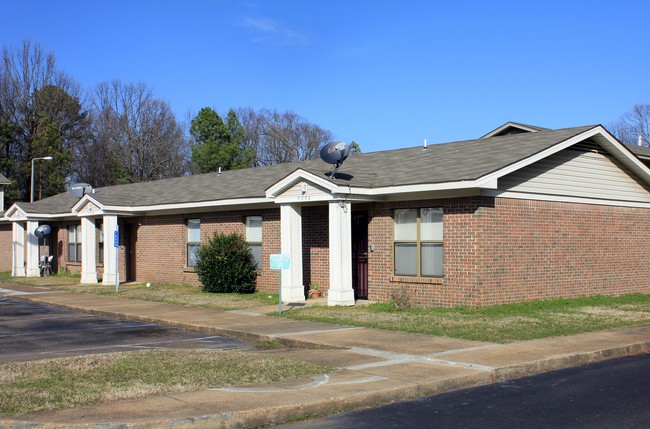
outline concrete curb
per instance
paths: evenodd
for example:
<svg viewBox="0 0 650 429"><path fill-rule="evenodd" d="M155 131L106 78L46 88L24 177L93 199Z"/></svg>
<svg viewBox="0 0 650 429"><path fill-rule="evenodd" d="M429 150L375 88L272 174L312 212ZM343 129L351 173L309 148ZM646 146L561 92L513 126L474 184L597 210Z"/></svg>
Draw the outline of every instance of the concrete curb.
<svg viewBox="0 0 650 429"><path fill-rule="evenodd" d="M560 369L578 366L601 361L630 355L645 352L650 352L650 341L645 341L627 345L598 350L582 353L574 353L556 356L544 359L501 367L494 370L495 380L500 381L517 378Z"/></svg>

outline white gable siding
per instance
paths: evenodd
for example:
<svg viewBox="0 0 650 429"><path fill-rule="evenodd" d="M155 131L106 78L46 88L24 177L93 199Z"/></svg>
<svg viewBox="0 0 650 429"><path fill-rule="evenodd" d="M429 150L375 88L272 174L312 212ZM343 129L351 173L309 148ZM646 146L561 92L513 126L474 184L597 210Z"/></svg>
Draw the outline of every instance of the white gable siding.
<svg viewBox="0 0 650 429"><path fill-rule="evenodd" d="M282 202L290 202L313 201L324 201L332 199L329 191L319 186L306 181L302 181L294 184L277 197L275 201Z"/></svg>
<svg viewBox="0 0 650 429"><path fill-rule="evenodd" d="M562 196L620 201L650 203L650 191L626 171L620 164L594 145L569 148L527 167L499 179L498 189L502 191Z"/></svg>

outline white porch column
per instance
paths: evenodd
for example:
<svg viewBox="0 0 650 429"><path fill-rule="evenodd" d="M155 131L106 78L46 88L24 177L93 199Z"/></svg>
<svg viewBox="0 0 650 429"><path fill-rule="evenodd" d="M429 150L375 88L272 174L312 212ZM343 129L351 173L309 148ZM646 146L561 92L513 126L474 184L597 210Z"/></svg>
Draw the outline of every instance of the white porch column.
<svg viewBox="0 0 650 429"><path fill-rule="evenodd" d="M281 270L282 288L282 302L301 302L305 300L303 281L302 234L302 226L301 207L296 205L281 205L281 253L289 255L290 259L290 270Z"/></svg>
<svg viewBox="0 0 650 429"><path fill-rule="evenodd" d="M354 292L352 286L352 251L351 228L351 204L348 202L337 201L329 203L329 261L330 285L328 293L328 305L355 305Z"/></svg>
<svg viewBox="0 0 650 429"><path fill-rule="evenodd" d="M93 284L97 283L96 256L96 230L94 220L93 218L83 217L81 219L81 241L82 263L81 284Z"/></svg>
<svg viewBox="0 0 650 429"><path fill-rule="evenodd" d="M12 227L12 276L17 277L26 277L25 262L25 228L22 222L13 222Z"/></svg>
<svg viewBox="0 0 650 429"><path fill-rule="evenodd" d="M117 216L115 215L105 215L103 218L103 232L104 254L104 268L102 282L105 285L115 284L117 275L116 256L117 249L114 246L114 234L118 227Z"/></svg>
<svg viewBox="0 0 650 429"><path fill-rule="evenodd" d="M27 249L26 272L27 277L36 277L40 276L39 263L39 239L33 234L40 224L36 221L27 221Z"/></svg>

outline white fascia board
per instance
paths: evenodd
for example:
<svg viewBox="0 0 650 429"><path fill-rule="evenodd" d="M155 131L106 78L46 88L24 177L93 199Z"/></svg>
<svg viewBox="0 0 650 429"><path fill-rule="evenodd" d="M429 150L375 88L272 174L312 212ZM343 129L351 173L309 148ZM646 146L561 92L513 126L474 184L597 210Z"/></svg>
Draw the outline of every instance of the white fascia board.
<svg viewBox="0 0 650 429"><path fill-rule="evenodd" d="M197 209L203 208L220 207L235 205L251 205L269 203L273 203L273 201L264 197L259 197L255 198L235 199L209 201L173 204L165 204L145 206L113 206L103 205L104 212L108 212L120 214L135 214L143 212L150 212L170 210Z"/></svg>
<svg viewBox="0 0 650 429"><path fill-rule="evenodd" d="M7 220L8 219L17 211L19 212L22 217L26 218L27 216L26 212L14 203L11 207L4 212L4 216Z"/></svg>
<svg viewBox="0 0 650 429"><path fill-rule="evenodd" d="M525 193L521 192L501 191L493 191L489 190L483 192L482 195L494 197L498 197L516 199L533 200L570 203L613 206L650 209L650 203L637 202L631 201L611 200L587 198L567 196L544 194Z"/></svg>
<svg viewBox="0 0 650 429"><path fill-rule="evenodd" d="M307 181L326 189L331 193L345 193L348 187L342 187L329 180L315 175L302 169L297 169L266 189L266 198L275 198L288 188L301 181Z"/></svg>
<svg viewBox="0 0 650 429"><path fill-rule="evenodd" d="M438 191L473 188L483 188L496 189L496 182L491 180L483 180L480 182L476 180L465 180L467 181L449 182L426 184L420 184L395 186L376 188L351 188L349 193L357 195L378 196L396 194Z"/></svg>
<svg viewBox="0 0 650 429"><path fill-rule="evenodd" d="M56 220L69 218L72 216L68 213L51 214L49 213L27 213L21 210L19 212L23 213L14 219L8 218L10 217L5 217L5 219L10 221L41 220Z"/></svg>
<svg viewBox="0 0 650 429"><path fill-rule="evenodd" d="M608 152L624 165L639 176L646 184L650 185L650 169L642 162L626 147L605 129L601 126L597 126L601 133L598 143L602 145Z"/></svg>

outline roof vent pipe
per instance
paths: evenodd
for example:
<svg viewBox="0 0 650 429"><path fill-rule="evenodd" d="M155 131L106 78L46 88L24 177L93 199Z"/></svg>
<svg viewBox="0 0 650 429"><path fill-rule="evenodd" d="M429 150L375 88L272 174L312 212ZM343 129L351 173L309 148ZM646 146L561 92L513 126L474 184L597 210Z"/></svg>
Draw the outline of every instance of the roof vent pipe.
<svg viewBox="0 0 650 429"><path fill-rule="evenodd" d="M220 176L222 172L222 168L220 167L218 167L218 175Z"/></svg>
<svg viewBox="0 0 650 429"><path fill-rule="evenodd" d="M643 136L644 135L640 134L638 136L638 146L642 146Z"/></svg>
<svg viewBox="0 0 650 429"><path fill-rule="evenodd" d="M427 140L425 137L424 142L422 150L425 151L427 150Z"/></svg>

